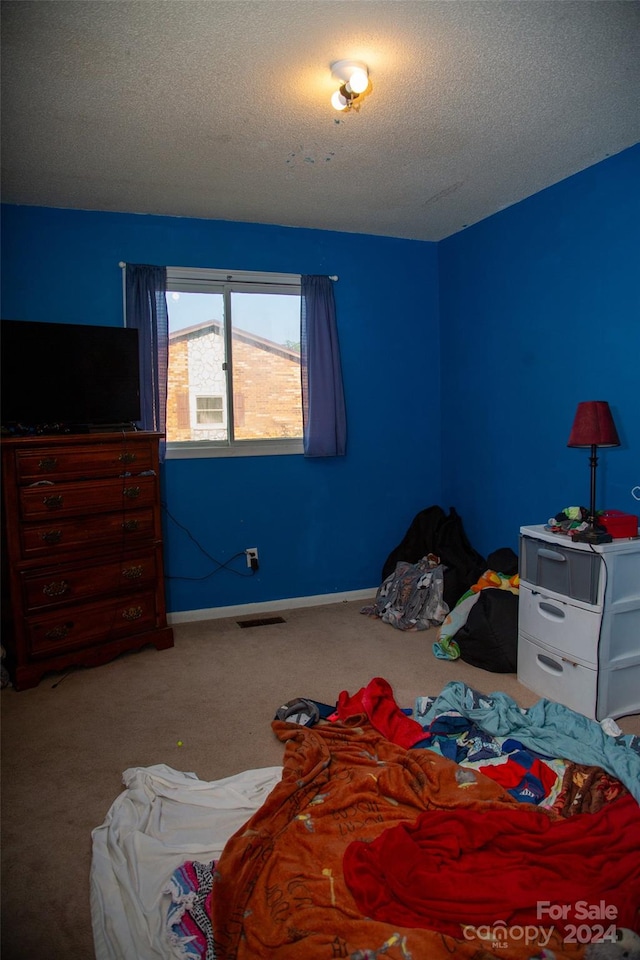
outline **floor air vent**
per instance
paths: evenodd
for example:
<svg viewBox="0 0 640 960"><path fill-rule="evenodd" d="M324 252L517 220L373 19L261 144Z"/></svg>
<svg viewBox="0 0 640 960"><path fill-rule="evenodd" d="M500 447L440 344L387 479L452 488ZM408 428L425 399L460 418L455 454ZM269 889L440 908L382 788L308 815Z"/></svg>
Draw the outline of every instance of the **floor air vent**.
<svg viewBox="0 0 640 960"><path fill-rule="evenodd" d="M245 628L261 626L287 622L282 617L276 616L274 617L270 617L241 621L237 621L237 623L241 628Z"/></svg>

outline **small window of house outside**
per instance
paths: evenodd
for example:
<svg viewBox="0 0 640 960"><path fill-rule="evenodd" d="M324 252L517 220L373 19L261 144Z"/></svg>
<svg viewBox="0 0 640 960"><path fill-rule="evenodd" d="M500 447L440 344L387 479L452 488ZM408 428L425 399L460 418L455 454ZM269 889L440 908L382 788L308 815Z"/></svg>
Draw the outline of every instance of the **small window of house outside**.
<svg viewBox="0 0 640 960"><path fill-rule="evenodd" d="M218 424L222 423L223 413L223 401L222 397L216 397L196 396L196 418L197 424Z"/></svg>
<svg viewBox="0 0 640 960"><path fill-rule="evenodd" d="M256 274L184 268L167 268L167 303L169 318L169 354L166 428L167 456L228 456L302 452L302 407L300 365L300 276L293 275Z"/></svg>

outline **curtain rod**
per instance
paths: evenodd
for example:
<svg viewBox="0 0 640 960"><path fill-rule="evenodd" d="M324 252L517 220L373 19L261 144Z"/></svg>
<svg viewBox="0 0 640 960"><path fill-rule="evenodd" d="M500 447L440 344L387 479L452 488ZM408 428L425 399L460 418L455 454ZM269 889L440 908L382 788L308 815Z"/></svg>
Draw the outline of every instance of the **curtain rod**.
<svg viewBox="0 0 640 960"><path fill-rule="evenodd" d="M329 279L335 282L339 281L339 276L337 275L329 275ZM122 269L126 268L127 264L127 263L123 261L119 261L118 266Z"/></svg>

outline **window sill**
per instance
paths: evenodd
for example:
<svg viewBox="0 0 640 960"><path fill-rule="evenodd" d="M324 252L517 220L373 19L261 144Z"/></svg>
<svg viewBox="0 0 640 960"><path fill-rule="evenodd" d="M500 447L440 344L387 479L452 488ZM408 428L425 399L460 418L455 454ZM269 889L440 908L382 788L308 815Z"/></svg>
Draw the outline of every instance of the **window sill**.
<svg viewBox="0 0 640 960"><path fill-rule="evenodd" d="M228 458L285 455L300 455L304 454L303 440L300 438L287 440L245 441L237 441L232 445L218 444L207 441L176 442L166 444L166 459Z"/></svg>

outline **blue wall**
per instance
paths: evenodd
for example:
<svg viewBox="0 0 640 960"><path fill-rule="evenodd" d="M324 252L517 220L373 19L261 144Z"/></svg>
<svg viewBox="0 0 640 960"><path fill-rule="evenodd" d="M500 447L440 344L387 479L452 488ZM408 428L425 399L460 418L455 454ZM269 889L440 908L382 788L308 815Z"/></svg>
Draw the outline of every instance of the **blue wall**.
<svg viewBox="0 0 640 960"><path fill-rule="evenodd" d="M5 206L2 223L2 315L18 319L120 324L123 318L119 260L248 270L340 274L335 288L349 425L348 455L345 459L305 461L301 456L168 461L163 470L167 569L168 579L169 609L173 612L371 588L379 583L382 564L419 510L436 503L457 508L473 546L485 555L504 544L517 548L517 530L522 523L542 523L565 506L589 503L588 452L565 447L577 403L591 398L610 401L623 447L599 452L598 506L640 512L630 490L640 482L640 148L634 146L438 244L228 222ZM210 578L213 565L179 524L187 528L207 553L223 563L247 546L259 546L261 565L258 575L245 578L244 556Z"/></svg>
<svg viewBox="0 0 640 960"><path fill-rule="evenodd" d="M165 516L168 607L175 612L377 587L384 560L403 535L415 512L441 500L440 397L440 352L438 306L437 248L435 244L358 235L227 222L8 206L2 210L2 314L5 318L114 325L122 323L122 285L119 261L263 271L340 275L335 291L348 417L348 455L342 459L310 460L295 456L166 461L162 478ZM260 572L248 578L244 555L231 563L231 569L207 576L215 567L202 550L222 564L250 545L260 548Z"/></svg>
<svg viewBox="0 0 640 960"><path fill-rule="evenodd" d="M640 505L630 492L640 479L640 146L636 146L580 173L444 241L439 244L443 455L442 487L448 503L456 505L471 541L484 554L503 544L517 548L517 531L520 524L541 523L568 505L589 505L589 451L566 448L577 404L581 400L609 401L623 446L599 451L597 507L639 514Z"/></svg>

